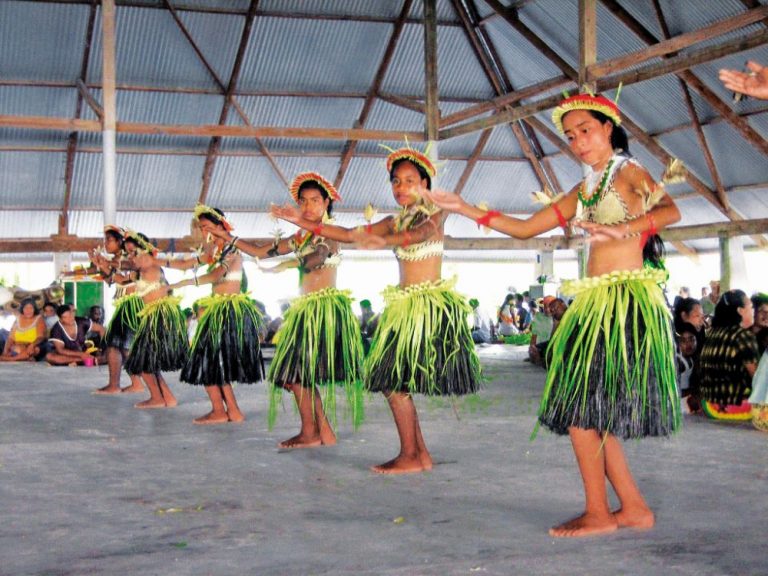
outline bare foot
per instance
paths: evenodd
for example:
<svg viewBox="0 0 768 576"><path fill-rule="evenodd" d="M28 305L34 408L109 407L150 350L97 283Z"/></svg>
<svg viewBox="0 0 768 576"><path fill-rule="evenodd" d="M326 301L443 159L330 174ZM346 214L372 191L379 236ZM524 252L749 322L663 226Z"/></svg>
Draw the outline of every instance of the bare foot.
<svg viewBox="0 0 768 576"><path fill-rule="evenodd" d="M580 537L598 535L610 533L616 531L618 528L617 520L613 514L600 514L584 513L584 514L552 528L549 531L550 536L557 537Z"/></svg>
<svg viewBox="0 0 768 576"><path fill-rule="evenodd" d="M419 460L424 471L432 470L433 466L433 462L429 453L425 451L420 451L419 456Z"/></svg>
<svg viewBox="0 0 768 576"><path fill-rule="evenodd" d="M655 524L655 517L652 511L645 506L640 508L623 508L616 511L614 515L620 528L628 527L636 529L645 530L652 528Z"/></svg>
<svg viewBox="0 0 768 576"><path fill-rule="evenodd" d="M235 411L229 410L227 413L228 421L232 423L239 423L244 421L245 417L243 413L239 411Z"/></svg>
<svg viewBox="0 0 768 576"><path fill-rule="evenodd" d="M193 419L194 424L203 425L223 424L230 422L226 414L227 413L220 413L209 412L203 416Z"/></svg>
<svg viewBox="0 0 768 576"><path fill-rule="evenodd" d="M105 395L118 394L122 391L119 386L114 386L108 385L93 391L92 394L99 395Z"/></svg>
<svg viewBox="0 0 768 576"><path fill-rule="evenodd" d="M281 442L278 445L279 448L305 448L319 446L323 443L322 442L319 436L315 437L306 437L300 433L300 434Z"/></svg>
<svg viewBox="0 0 768 576"><path fill-rule="evenodd" d="M164 397L164 399L165 407L170 408L176 407L178 404L178 402L174 396L169 396L171 397Z"/></svg>
<svg viewBox="0 0 768 576"><path fill-rule="evenodd" d="M401 474L423 472L425 469L419 457L410 457L398 456L398 457L390 461L380 465L372 466L371 470L380 474Z"/></svg>
<svg viewBox="0 0 768 576"><path fill-rule="evenodd" d="M120 392L128 394L144 392L145 390L142 384L133 384L129 386L121 389L120 388Z"/></svg>
<svg viewBox="0 0 768 576"><path fill-rule="evenodd" d="M335 445L337 441L336 436L332 429L328 426L321 426L319 435L321 444L325 446L330 446Z"/></svg>
<svg viewBox="0 0 768 576"><path fill-rule="evenodd" d="M140 409L150 409L165 408L167 403L162 399L154 399L150 398L150 399L138 403L133 407Z"/></svg>

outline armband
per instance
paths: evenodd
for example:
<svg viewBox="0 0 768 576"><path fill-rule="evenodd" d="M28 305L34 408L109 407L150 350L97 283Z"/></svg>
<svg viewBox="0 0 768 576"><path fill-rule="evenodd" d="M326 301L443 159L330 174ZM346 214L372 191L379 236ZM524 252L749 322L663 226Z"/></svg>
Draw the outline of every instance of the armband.
<svg viewBox="0 0 768 576"><path fill-rule="evenodd" d="M476 219L476 224L477 222L478 227L485 226L489 226L490 221L492 218L500 216L501 214L499 211L493 210L488 211L482 216Z"/></svg>

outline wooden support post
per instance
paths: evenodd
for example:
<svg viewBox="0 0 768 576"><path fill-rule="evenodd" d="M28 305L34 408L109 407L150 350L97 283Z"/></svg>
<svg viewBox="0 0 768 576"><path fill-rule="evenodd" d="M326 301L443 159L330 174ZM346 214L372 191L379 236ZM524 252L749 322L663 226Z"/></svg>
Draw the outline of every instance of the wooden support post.
<svg viewBox="0 0 768 576"><path fill-rule="evenodd" d="M437 141L439 137L438 67L437 56L437 23L436 0L424 0L424 24L425 70L426 118L426 138L430 141Z"/></svg>
<svg viewBox="0 0 768 576"><path fill-rule="evenodd" d="M103 197L104 225L113 224L116 219L116 81L115 54L115 0L102 0L103 62L102 66L103 102L103 174L104 184Z"/></svg>
<svg viewBox="0 0 768 576"><path fill-rule="evenodd" d="M720 264L720 282L721 294L729 290L731 285L731 269L730 246L730 237L723 235L719 236Z"/></svg>
<svg viewBox="0 0 768 576"><path fill-rule="evenodd" d="M580 91L588 91L593 93L596 91L594 83L588 78L588 72L589 66L593 65L596 61L597 49L596 0L579 0L579 71L578 75Z"/></svg>

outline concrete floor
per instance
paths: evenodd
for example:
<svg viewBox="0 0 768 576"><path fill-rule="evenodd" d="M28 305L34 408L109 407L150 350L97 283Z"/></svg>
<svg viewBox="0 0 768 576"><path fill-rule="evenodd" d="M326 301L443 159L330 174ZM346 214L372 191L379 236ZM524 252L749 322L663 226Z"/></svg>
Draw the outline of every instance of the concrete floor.
<svg viewBox="0 0 768 576"><path fill-rule="evenodd" d="M437 463L432 473L395 477L373 475L367 466L389 459L396 453L397 438L387 406L381 397L372 398L363 429L353 434L345 422L340 427L337 447L279 452L274 445L298 430L298 419L287 400L275 431L266 430L266 398L263 385L236 388L247 422L219 427L193 427L191 420L209 409L204 390L179 384L176 374L168 378L181 403L175 410L135 411L137 396L105 397L88 393L106 381L104 368L50 368L45 365L0 365L0 575L242 575L595 575L767 575L766 520L768 513L768 436L743 425L721 425L688 415L683 432L674 439L627 443L626 450L637 479L658 519L652 532L620 531L608 537L559 541L549 537L546 529L582 510L581 486L568 440L542 431L534 442L528 441L545 372L522 361L518 350L492 345L480 351L484 367L493 379L479 397L450 402L418 398L424 436Z"/></svg>

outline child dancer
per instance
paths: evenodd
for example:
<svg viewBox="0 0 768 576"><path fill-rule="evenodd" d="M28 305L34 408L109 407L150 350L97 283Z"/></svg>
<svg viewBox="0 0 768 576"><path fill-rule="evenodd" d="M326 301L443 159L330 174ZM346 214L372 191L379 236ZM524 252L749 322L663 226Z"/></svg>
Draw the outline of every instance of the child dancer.
<svg viewBox="0 0 768 576"><path fill-rule="evenodd" d="M400 286L387 288L384 294L386 307L381 315L365 368L367 390L382 392L388 400L400 438L400 453L394 459L372 468L375 472L386 474L421 472L432 468L432 460L424 442L412 396L415 392L430 395L468 394L477 391L480 381L480 367L471 337L467 317L471 310L465 300L453 290L454 282L441 280L443 244L443 214L434 206L423 201L420 195L430 187L435 168L426 156L410 148L403 148L389 154L387 165L394 197L401 209L398 215L355 230L308 220L291 207L273 208L274 214L318 235L342 242L359 242L371 247L387 245L394 246L400 269Z"/></svg>
<svg viewBox="0 0 768 576"><path fill-rule="evenodd" d="M258 335L262 319L260 312L246 293L240 292L243 279L242 257L234 245L213 234L232 231L232 227L220 210L199 204L195 210L195 219L204 235L211 235L214 247L211 252L208 272L202 276L183 280L167 287L169 290L185 286L212 283L212 295L197 302L204 312L198 324L192 344L191 354L181 373L181 381L196 385L204 385L212 406L211 412L194 420L195 424L217 424L243 421L245 417L238 407L231 382L252 383L260 381L262 377L262 361ZM176 261L166 260L167 265L184 268L187 261Z"/></svg>
<svg viewBox="0 0 768 576"><path fill-rule="evenodd" d="M553 121L568 140L570 148L590 169L587 178L562 197L525 221L471 206L455 194L439 191L425 195L436 204L515 238L530 238L560 225L565 228L571 218L589 234L590 249L587 278L562 285L561 292L576 296L550 342L548 354L552 356L538 421L558 434L569 434L582 477L586 496L585 513L549 530L556 537L581 536L610 532L625 526L647 528L654 525L654 517L635 484L618 439L668 435L680 426L680 406L675 380L674 351L669 313L659 283L666 280L666 271L658 268L660 240L655 231L681 219L674 202L639 163L629 157L626 134L619 126L622 118L616 105L604 97L584 94L565 99L554 111ZM605 483L606 475L620 500L620 510L610 512ZM644 250L651 267L644 267Z"/></svg>

